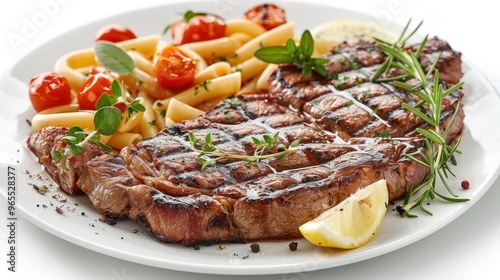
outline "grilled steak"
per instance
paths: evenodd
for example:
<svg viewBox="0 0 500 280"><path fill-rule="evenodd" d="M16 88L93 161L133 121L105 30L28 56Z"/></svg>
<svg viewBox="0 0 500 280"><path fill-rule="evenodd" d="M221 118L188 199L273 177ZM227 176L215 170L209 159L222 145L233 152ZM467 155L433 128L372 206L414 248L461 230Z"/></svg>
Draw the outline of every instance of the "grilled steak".
<svg viewBox="0 0 500 280"><path fill-rule="evenodd" d="M104 155L90 162L86 167L89 172L84 174L79 183L97 207L100 200L93 201L95 192L105 195L108 200L129 203L116 212L106 214L122 216L127 209L129 217L137 221L154 236L167 242L181 242L189 244L199 242L244 241L274 238L296 237L300 235L297 227L344 199L361 187L382 178L387 179L391 200L401 197L411 185L420 182L426 173L426 169L404 157L404 153L416 154L422 146L422 139L414 138L391 142L378 138L354 138L346 142L330 133L313 127L306 119L268 97L260 95L243 100L236 106L227 108L222 104L199 119L170 127L156 136L123 149L119 155ZM294 139L302 139L297 151L283 159L271 158L248 165L244 160L219 162L201 171L201 161L193 150L187 134L191 131L201 139L210 132L214 145L236 154L252 155L256 148L250 137L260 138L280 132L279 142L286 146ZM133 182L137 178L143 183L133 187L120 182ZM222 116L230 114L235 117L230 120ZM124 192L128 192L128 199L123 199ZM205 143L199 142L197 149ZM108 208L99 210L106 212Z"/></svg>
<svg viewBox="0 0 500 280"><path fill-rule="evenodd" d="M65 127L48 127L32 135L28 138L27 145L34 154L38 157L40 162L44 165L46 171L49 175L58 185L62 189L66 192L72 195L81 194L82 190L76 184L82 172L85 163L98 156L106 153L103 149L94 144L90 145L84 145L84 152L76 156L72 154L67 155L64 160L57 160L53 158L51 154L53 150L63 154L67 146L66 142L60 138L68 135L69 128Z"/></svg>
<svg viewBox="0 0 500 280"><path fill-rule="evenodd" d="M270 94L245 96L237 100L226 100L201 117L168 127L157 135L125 148L118 154L95 153L86 150L81 158L94 158L83 166L77 185L90 199L98 211L110 216L127 217L138 222L153 236L163 241L188 244L230 241L241 242L264 239L300 237L298 227L346 198L360 188L380 179L387 179L390 200L401 198L412 184L419 184L427 173L426 168L408 159L404 154L418 155L423 146L423 140L414 130L425 125L420 119L402 108L401 103L418 104L417 97L388 83L373 83L369 81L374 70L386 57L373 43L361 42L353 46L341 45L326 56L330 62L326 65L332 78L324 78L315 74L305 77L296 65L282 65L270 77ZM198 151L209 134L214 145L235 155L250 156L257 150L255 139L278 135L275 145L264 152L268 154L277 153L279 144L287 148L297 138L301 144L283 158L270 157L250 164L240 159L223 159L203 168ZM462 132L464 113L458 105L464 93L460 90L446 97L442 110L442 126L448 125L456 109L458 114L447 136L450 142ZM53 128L47 128L30 137L28 144L37 156L49 157L41 163L48 165L47 170L60 168L50 157L52 144L43 144L44 139L54 143ZM450 53L458 55L441 56L438 68L447 74L442 82L445 88L461 76L460 55L449 49ZM421 58L422 62L443 48L438 38L429 41ZM188 136L190 132L201 140L193 145Z"/></svg>

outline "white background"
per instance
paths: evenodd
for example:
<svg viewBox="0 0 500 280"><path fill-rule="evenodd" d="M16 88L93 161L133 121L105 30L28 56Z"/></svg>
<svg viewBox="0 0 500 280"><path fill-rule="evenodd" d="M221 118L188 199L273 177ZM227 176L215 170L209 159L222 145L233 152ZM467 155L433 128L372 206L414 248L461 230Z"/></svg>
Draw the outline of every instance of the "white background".
<svg viewBox="0 0 500 280"><path fill-rule="evenodd" d="M18 245L18 273L7 273L7 231L2 221L0 230L0 279L109 279L120 280L143 279L338 279L499 279L500 271L499 257L500 253L500 183L498 179L484 197L463 215L439 231L424 239L401 249L370 260L331 269L294 275L247 276L243 277L194 274L153 268L109 257L77 246L45 232L21 217L18 221L17 241ZM451 43L453 48L459 50L483 71L496 88L500 90L500 78L498 49L500 45L499 34L500 21L497 9L493 7L493 1L460 1L465 3L442 1L414 1L392 0L363 1L359 0L339 1L309 1L361 11L377 19L403 25L411 18L426 22L420 31L424 33L437 34ZM2 72L25 54L54 37L77 26L115 14L174 1L143 0L139 1L84 1L31 0L27 1L3 1L0 10L0 68ZM56 9L50 11L49 20L40 26L20 43L14 43L8 39L14 34L21 35L22 28L39 13L46 13L43 3L55 3ZM2 198L0 202L0 221L6 220L6 201ZM498 129L500 119L491 120L491 129Z"/></svg>

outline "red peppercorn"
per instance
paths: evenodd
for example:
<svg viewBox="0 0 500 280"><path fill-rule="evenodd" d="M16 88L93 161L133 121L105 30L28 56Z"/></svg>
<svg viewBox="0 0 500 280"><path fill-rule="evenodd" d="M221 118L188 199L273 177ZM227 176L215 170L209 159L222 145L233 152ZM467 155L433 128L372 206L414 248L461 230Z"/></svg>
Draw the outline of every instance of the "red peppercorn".
<svg viewBox="0 0 500 280"><path fill-rule="evenodd" d="M469 181L465 180L464 179L461 183L461 187L466 190L467 189L469 189L470 185Z"/></svg>

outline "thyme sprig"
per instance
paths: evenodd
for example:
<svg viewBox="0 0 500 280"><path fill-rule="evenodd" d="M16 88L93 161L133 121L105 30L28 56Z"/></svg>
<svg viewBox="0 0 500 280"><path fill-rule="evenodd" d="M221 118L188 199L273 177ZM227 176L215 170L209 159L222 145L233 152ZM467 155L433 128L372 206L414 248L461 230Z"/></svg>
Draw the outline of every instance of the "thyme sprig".
<svg viewBox="0 0 500 280"><path fill-rule="evenodd" d="M251 137L252 140L255 146L255 151L253 155L247 155L235 154L224 150L212 143L212 134L208 133L205 137L203 145L199 148L197 148L198 144L202 139L195 136L193 132L189 132L188 137L191 144L191 149L195 152L199 153L198 157L202 164L201 171L209 165L213 163L229 159L240 159L247 162L247 168L253 163L257 162L263 159L272 158L276 158L280 160L284 158L288 155L296 151L297 146L300 144L300 140L295 140L287 147L282 144L275 145L279 137L279 132L276 132L273 136L267 135L263 135L261 140L255 137ZM275 153L266 154L266 151L273 150L275 147L278 151Z"/></svg>
<svg viewBox="0 0 500 280"><path fill-rule="evenodd" d="M403 103L402 107L419 117L428 124L428 128L419 128L415 130L424 137L425 149L417 156L405 154L410 159L426 167L429 171L421 184L411 187L403 202L396 209L401 216L417 217L409 211L418 206L424 212L432 216L432 212L425 208L425 202L429 199L434 199L438 197L446 201L455 202L464 202L470 199L460 198L452 190L447 181L449 175L455 176L450 168L450 164L456 164L454 154L461 152L457 149L460 143L460 139L451 144L446 142L446 136L456 119L460 106L460 102L457 103L457 109L445 129L441 128L441 113L443 99L463 86L462 82L445 89L439 79L439 71L436 67L439 56L426 72L422 67L419 58L427 41L427 35L423 40L416 52L404 49L404 44L417 30L421 26L422 21L408 37L404 36L411 21L409 21L398 41L392 44L377 39L377 46L387 55L387 59L381 65L372 77L372 81L382 82L392 80L395 86L403 89L416 95L421 101L414 105ZM393 67L403 70L404 74L390 78L380 78L381 74L386 74ZM442 182L450 195L441 194L436 188L438 180ZM419 80L418 85L410 86L404 82L415 78ZM411 199L422 190L424 190L416 199Z"/></svg>

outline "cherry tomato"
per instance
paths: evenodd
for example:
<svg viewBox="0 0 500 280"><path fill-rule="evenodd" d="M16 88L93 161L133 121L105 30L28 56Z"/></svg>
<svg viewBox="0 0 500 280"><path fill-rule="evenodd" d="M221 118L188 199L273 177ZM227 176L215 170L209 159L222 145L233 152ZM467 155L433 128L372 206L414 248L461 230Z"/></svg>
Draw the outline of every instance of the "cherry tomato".
<svg viewBox="0 0 500 280"><path fill-rule="evenodd" d="M100 73L92 75L90 75L84 82L80 87L80 91L78 95L78 102L81 110L95 110L97 101L104 93L112 93L111 89L112 83L110 79L107 75Z"/></svg>
<svg viewBox="0 0 500 280"><path fill-rule="evenodd" d="M112 106L118 109L123 113L126 111L127 107L128 106L124 103L126 102L117 102L112 105Z"/></svg>
<svg viewBox="0 0 500 280"><path fill-rule="evenodd" d="M226 25L223 19L213 14L195 14L191 12L187 12L184 16L184 18L171 25L171 30L172 42L174 45L178 45L221 38L226 35Z"/></svg>
<svg viewBox="0 0 500 280"><path fill-rule="evenodd" d="M65 77L57 73L51 72L45 72L47 73L42 73L32 78L29 85L29 96L34 109L38 112L51 107L68 104L71 102L71 90L68 82Z"/></svg>
<svg viewBox="0 0 500 280"><path fill-rule="evenodd" d="M262 26L267 30L270 30L285 23L286 23L286 14L284 9L274 4L260 4L262 5L257 5L249 9L245 14L245 18L258 24Z"/></svg>
<svg viewBox="0 0 500 280"><path fill-rule="evenodd" d="M118 24L111 24L103 27L97 32L96 36L95 41L107 41L114 42L114 43L132 39L136 38L136 35L128 28L122 25Z"/></svg>
<svg viewBox="0 0 500 280"><path fill-rule="evenodd" d="M170 45L161 50L161 51L155 58L154 67L154 71L157 79L157 83L161 86L175 91L179 91L188 87L191 85L194 79L196 70L196 64L194 60L187 55L176 46Z"/></svg>
<svg viewBox="0 0 500 280"><path fill-rule="evenodd" d="M98 66L91 68L88 73L89 75L102 74L106 74L107 72L106 68L105 68L101 66Z"/></svg>

